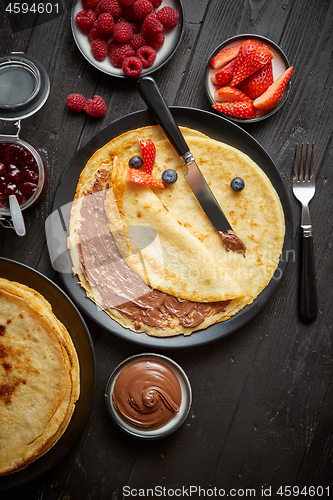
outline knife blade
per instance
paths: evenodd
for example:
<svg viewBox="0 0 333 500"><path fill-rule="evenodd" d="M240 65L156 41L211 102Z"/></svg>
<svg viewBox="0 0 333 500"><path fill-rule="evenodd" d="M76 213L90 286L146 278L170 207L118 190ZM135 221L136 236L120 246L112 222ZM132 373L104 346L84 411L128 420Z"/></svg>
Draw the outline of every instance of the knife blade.
<svg viewBox="0 0 333 500"><path fill-rule="evenodd" d="M232 231L232 227L215 197L190 151L188 146L180 130L173 117L169 108L159 90L155 81L152 77L143 77L138 80L138 89L141 96L174 147L182 159L187 169L185 176L186 180L204 211L215 229L220 233L227 233L227 231Z"/></svg>

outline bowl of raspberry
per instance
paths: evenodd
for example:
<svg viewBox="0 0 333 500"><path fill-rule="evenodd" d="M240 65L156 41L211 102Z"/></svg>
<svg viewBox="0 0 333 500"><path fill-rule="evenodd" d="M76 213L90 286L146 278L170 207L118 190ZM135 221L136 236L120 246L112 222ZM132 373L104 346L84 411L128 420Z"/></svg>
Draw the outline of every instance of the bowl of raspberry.
<svg viewBox="0 0 333 500"><path fill-rule="evenodd" d="M213 110L231 120L240 123L248 123L260 121L269 117L278 111L287 100L291 84L291 76L294 70L281 48L272 41L262 36L249 34L244 34L230 38L217 47L209 57L207 67L205 84L207 96L212 105Z"/></svg>
<svg viewBox="0 0 333 500"><path fill-rule="evenodd" d="M122 78L135 78L150 74L163 66L171 58L178 47L182 36L183 28L183 8L181 0L77 0L73 6L71 16L71 23L74 40L79 50L89 63L101 71L112 76Z"/></svg>

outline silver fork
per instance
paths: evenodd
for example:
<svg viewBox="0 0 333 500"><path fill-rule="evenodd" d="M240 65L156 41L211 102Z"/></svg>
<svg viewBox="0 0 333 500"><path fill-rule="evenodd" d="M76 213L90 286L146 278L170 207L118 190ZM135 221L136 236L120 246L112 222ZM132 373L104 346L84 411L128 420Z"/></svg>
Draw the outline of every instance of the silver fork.
<svg viewBox="0 0 333 500"><path fill-rule="evenodd" d="M306 152L304 161L304 148L301 144L300 161L300 168L298 160L298 144L296 144L293 177L293 190L294 196L302 203L301 226L302 230L301 245L300 291L299 302L301 318L308 320L312 320L317 316L318 310L315 270L312 230L309 208L309 204L315 193L314 151L314 144L312 144L311 159L309 153L309 144L306 145Z"/></svg>

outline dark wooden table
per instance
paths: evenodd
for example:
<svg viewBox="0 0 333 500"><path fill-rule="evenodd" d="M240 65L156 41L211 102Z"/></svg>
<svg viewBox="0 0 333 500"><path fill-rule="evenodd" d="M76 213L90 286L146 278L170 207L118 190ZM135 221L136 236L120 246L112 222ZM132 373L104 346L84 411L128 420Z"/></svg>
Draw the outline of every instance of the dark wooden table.
<svg viewBox="0 0 333 500"><path fill-rule="evenodd" d="M272 118L250 125L242 125L265 149L277 166L288 190L293 212L293 257L275 294L255 318L234 333L213 343L188 349L159 351L171 357L184 368L192 384L193 404L186 422L176 433L160 441L144 442L127 436L112 423L105 408L104 391L108 377L116 365L128 356L145 351L144 347L116 337L85 317L95 346L96 364L96 391L91 413L84 430L65 456L54 468L28 483L1 494L3 498L20 498L26 500L90 500L132 498L145 494L144 498L172 497L191 498L230 496L237 498L333 498L333 425L332 250L332 162L332 80L333 4L331 0L248 0L183 0L185 15L184 35L175 56L153 75L169 104L211 110L204 89L205 67L208 56L221 41L238 34L247 33L263 35L280 45L295 68L291 93L286 104ZM21 239L11 230L1 228L0 255L30 266L63 287L60 277L52 267L47 249L44 223L51 211L54 194L63 171L77 149L104 126L128 113L146 108L132 81L109 77L90 66L80 53L73 40L70 24L70 2L60 2L65 7L61 15L51 20L41 16L31 19L18 14L9 18L5 11L7 0L1 3L0 17L1 21L0 52L22 51L40 61L47 70L51 83L51 92L45 105L34 115L22 121L21 138L31 143L45 157L50 173L48 192L42 202L25 213L27 235ZM291 192L291 172L295 142L315 142L316 194L311 204L319 306L318 318L310 324L300 321L297 310L300 206ZM104 118L98 119L71 113L65 108L65 99L71 92L80 92L87 96L103 95L109 110ZM13 124L1 123L1 133L10 133Z"/></svg>

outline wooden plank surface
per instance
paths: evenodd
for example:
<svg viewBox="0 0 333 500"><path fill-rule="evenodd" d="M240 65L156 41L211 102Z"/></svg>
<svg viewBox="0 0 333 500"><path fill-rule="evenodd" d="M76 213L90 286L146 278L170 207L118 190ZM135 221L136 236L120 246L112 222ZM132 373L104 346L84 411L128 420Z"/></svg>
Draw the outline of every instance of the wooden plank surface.
<svg viewBox="0 0 333 500"><path fill-rule="evenodd" d="M161 487L172 490L181 489L184 499L190 486L229 492L234 488L240 498L255 489L257 499L269 496L273 498L333 498L332 384L333 362L332 335L332 198L332 80L333 2L329 0L249 0L245 2L238 0L183 0L185 16L184 33L176 55L154 76L168 104L211 110L204 88L206 64L211 53L222 41L232 36L245 33L265 36L280 45L295 68L290 96L285 106L269 119L250 125L242 125L264 148L272 158L281 174L290 197L293 213L293 248L284 277L276 293L254 319L231 335L211 344L182 350L161 351L179 363L187 373L193 389L193 404L186 422L175 434L155 442L139 441L125 435L112 424L105 407L104 392L109 375L117 364L128 356L145 351L143 347L125 341L109 333L84 316L94 341L97 364L96 392L92 411L83 433L60 462L44 475L5 494L28 500L108 500L126 498L123 487L137 489ZM27 236L19 239L12 231L1 228L0 255L34 267L63 288L59 275L52 267L47 250L44 223L51 211L54 194L62 174L76 150L103 127L125 114L145 108L133 82L110 77L91 67L78 51L71 34L69 2L63 2L66 8L63 14L53 20L22 29L22 18L10 22L5 10L6 1L1 4L0 16L1 24L0 53L22 51L38 60L45 66L51 80L51 92L46 104L34 116L22 121L21 137L32 144L45 158L50 174L48 193L38 206L25 212ZM298 266L300 206L291 194L291 172L295 142L315 141L316 175L316 194L311 206L314 236L319 306L319 315L315 322L306 324L299 320L297 310ZM108 107L107 115L101 119L72 114L65 108L65 99L70 92L80 92L87 96L99 94L106 98ZM323 487L308 495L292 494L277 495L278 487ZM0 133L11 133L13 124L0 123ZM199 498L199 492L192 489L192 498Z"/></svg>

